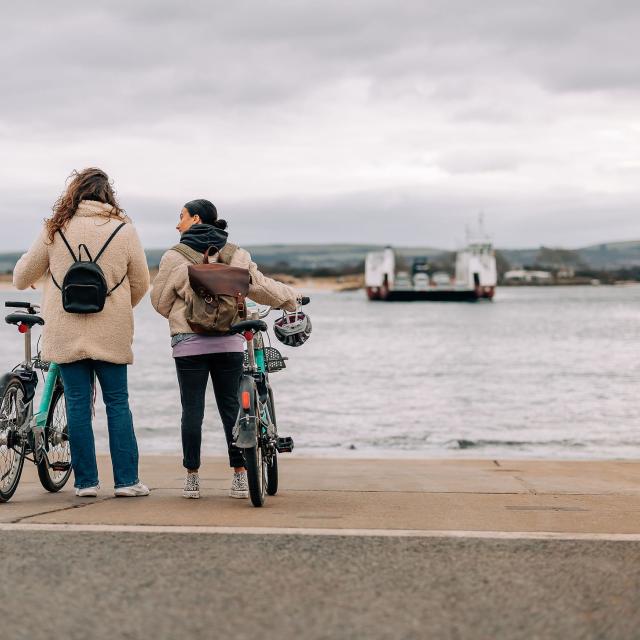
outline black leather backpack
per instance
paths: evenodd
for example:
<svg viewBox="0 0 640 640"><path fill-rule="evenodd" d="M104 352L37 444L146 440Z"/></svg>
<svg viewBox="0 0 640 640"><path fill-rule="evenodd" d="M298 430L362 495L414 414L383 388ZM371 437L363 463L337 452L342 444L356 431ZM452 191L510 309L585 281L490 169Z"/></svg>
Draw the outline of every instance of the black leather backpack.
<svg viewBox="0 0 640 640"><path fill-rule="evenodd" d="M57 230L74 260L74 261L66 273L61 287L52 275L52 279L56 287L61 291L63 307L66 312L78 314L86 314L97 313L103 310L107 297L125 281L126 274L113 288L109 289L103 272L97 262L115 236L126 223L122 223L114 231L99 251L95 258L92 258L86 245L79 244L77 258L62 231ZM84 249L88 260L82 261L82 249Z"/></svg>

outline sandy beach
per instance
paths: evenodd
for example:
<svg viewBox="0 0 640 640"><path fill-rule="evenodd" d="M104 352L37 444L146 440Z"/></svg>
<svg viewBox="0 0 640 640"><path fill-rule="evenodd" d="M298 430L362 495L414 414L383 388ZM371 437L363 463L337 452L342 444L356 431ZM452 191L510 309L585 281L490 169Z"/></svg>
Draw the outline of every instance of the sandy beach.
<svg viewBox="0 0 640 640"><path fill-rule="evenodd" d="M363 276L359 275L336 277L310 278L297 278L284 274L273 274L271 277L294 287L306 293L311 293L321 291L345 291L358 289L364 286ZM0 274L0 291L16 291L12 285L12 276L9 274ZM152 270L151 274L152 282L157 274L157 270Z"/></svg>

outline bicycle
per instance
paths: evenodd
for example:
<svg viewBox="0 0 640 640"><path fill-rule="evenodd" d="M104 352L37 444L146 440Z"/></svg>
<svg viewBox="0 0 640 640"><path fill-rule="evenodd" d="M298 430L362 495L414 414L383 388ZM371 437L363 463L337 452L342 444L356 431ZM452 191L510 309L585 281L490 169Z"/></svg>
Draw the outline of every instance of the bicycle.
<svg viewBox="0 0 640 640"><path fill-rule="evenodd" d="M239 389L239 415L234 430L235 444L244 451L251 502L256 507L263 507L267 495L276 495L278 488L278 453L292 452L294 445L292 437L282 437L278 434L273 391L269 382L269 374L284 369L286 358L276 349L264 344L263 332L267 332L267 324L262 320L271 310L271 306L262 311L252 311L249 319L236 324L230 330L235 334L242 334L247 342L244 367ZM304 297L301 304L308 304L309 298Z"/></svg>
<svg viewBox="0 0 640 640"><path fill-rule="evenodd" d="M39 306L29 302L6 302L4 307L22 309L5 316L6 323L17 325L19 333L24 334L25 342L24 361L0 378L0 502L8 502L16 491L22 472L25 459L36 464L40 482L47 491L56 492L64 487L72 471L63 383L58 365L43 361L39 352L33 358L31 335L34 325L44 325L44 319L38 315ZM33 408L38 378L37 369L42 372L45 385L38 412L34 414Z"/></svg>

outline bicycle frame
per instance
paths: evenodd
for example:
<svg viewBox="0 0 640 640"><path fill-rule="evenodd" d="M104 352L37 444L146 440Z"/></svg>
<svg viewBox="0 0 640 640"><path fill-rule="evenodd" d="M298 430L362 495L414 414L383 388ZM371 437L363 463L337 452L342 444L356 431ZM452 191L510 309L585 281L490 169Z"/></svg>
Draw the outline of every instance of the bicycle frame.
<svg viewBox="0 0 640 640"><path fill-rule="evenodd" d="M45 431L49 414L53 393L56 388L61 382L60 370L58 365L50 362L45 380L43 393L40 402L38 411L33 418L31 427L34 438L34 457L37 463L41 460L46 451L45 444Z"/></svg>

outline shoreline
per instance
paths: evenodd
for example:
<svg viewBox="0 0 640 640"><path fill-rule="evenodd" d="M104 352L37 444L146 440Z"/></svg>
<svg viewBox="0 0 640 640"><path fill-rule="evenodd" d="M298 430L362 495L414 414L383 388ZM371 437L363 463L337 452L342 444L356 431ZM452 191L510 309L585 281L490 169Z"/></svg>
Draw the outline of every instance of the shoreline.
<svg viewBox="0 0 640 640"><path fill-rule="evenodd" d="M321 277L299 278L284 274L266 274L270 277L284 283L306 292L335 292L361 290L364 286L363 277L358 275L354 276L326 277ZM11 274L0 274L0 291L17 291L12 285L12 278ZM157 273L157 268L150 271L152 283Z"/></svg>

